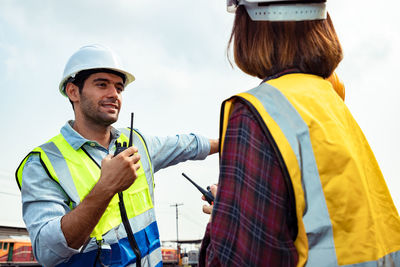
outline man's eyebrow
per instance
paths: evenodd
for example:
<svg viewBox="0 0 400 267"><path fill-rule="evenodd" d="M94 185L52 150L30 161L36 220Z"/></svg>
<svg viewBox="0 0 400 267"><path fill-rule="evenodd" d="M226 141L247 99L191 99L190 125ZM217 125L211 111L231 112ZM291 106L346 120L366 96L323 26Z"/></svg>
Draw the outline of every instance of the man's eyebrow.
<svg viewBox="0 0 400 267"><path fill-rule="evenodd" d="M101 81L105 82L110 83L110 80L105 78L97 78L93 80L93 82L97 82ZM124 87L124 84L122 82L118 82L114 84L119 85L123 87Z"/></svg>
<svg viewBox="0 0 400 267"><path fill-rule="evenodd" d="M108 82L109 84L110 80L109 79L101 78L97 78L92 81L94 82Z"/></svg>
<svg viewBox="0 0 400 267"><path fill-rule="evenodd" d="M110 80L105 78L97 78L92 81L94 82L102 81L106 82L110 82Z"/></svg>

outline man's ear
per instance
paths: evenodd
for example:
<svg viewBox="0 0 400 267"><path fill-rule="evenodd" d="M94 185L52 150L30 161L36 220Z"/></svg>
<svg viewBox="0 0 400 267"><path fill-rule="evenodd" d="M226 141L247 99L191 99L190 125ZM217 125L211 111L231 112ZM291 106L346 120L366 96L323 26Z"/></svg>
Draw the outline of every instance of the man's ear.
<svg viewBox="0 0 400 267"><path fill-rule="evenodd" d="M65 92L70 100L73 102L77 102L75 101L79 100L79 87L74 84L70 82L66 84Z"/></svg>

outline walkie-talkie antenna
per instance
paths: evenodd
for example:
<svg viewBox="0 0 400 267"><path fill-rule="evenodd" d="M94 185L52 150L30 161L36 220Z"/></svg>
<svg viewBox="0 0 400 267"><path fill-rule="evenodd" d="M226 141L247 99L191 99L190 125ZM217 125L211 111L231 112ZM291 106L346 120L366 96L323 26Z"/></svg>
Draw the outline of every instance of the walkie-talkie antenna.
<svg viewBox="0 0 400 267"><path fill-rule="evenodd" d="M131 120L130 131L129 142L128 147L131 147L132 145L133 139L132 141L133 137L133 124L134 114L132 111L131 116Z"/></svg>
<svg viewBox="0 0 400 267"><path fill-rule="evenodd" d="M181 174L192 183L204 196L207 202L212 205L214 200L214 197L211 192L208 186L207 190L204 189L198 185L192 180L184 173Z"/></svg>
<svg viewBox="0 0 400 267"><path fill-rule="evenodd" d="M119 192L118 194L119 200L119 206L121 217L122 222L124 226L128 239L130 245L136 257L136 265L137 267L141 267L141 260L142 256L139 247L133 234L133 233L129 220L125 206L124 201L123 192ZM132 146L133 138L133 122L134 114L132 111L131 116L131 120L129 142L128 147ZM126 149L126 142L124 142L125 145L123 149Z"/></svg>

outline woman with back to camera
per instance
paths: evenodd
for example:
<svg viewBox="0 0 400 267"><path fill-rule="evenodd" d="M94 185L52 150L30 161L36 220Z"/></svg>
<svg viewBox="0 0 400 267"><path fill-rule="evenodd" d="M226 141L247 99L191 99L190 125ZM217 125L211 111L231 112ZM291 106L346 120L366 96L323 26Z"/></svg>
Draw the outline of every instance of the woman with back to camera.
<svg viewBox="0 0 400 267"><path fill-rule="evenodd" d="M203 206L204 213L212 213L202 244L200 259L200 266L400 266L400 219L376 160L362 132L343 101L326 78L330 77L342 58L342 50L324 1L228 0L228 9L236 13L229 45L233 44L234 59L238 67L247 74L260 78L262 82L258 87L231 97L222 103L220 137L220 175L218 185L211 188L216 198L213 206Z"/></svg>

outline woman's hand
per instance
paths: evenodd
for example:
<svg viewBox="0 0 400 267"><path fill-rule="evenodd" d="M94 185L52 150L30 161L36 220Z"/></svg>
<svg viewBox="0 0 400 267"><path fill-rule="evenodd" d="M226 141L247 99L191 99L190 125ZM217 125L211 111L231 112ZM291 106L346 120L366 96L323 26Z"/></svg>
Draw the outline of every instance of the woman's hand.
<svg viewBox="0 0 400 267"><path fill-rule="evenodd" d="M209 214L211 215L212 213L213 207L213 203L210 205L203 205L203 209L202 209L205 214ZM218 187L217 184L214 184L210 186L210 190L211 192L215 199ZM206 200L203 194L202 199L202 200L206 201ZM210 216L210 220L211 222L211 218L212 216Z"/></svg>

